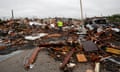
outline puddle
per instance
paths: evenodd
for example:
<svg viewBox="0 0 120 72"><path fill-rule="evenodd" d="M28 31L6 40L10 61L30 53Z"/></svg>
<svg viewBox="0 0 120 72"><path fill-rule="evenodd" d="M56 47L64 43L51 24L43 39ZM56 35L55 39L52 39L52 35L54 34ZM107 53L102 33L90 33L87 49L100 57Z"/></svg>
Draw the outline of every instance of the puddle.
<svg viewBox="0 0 120 72"><path fill-rule="evenodd" d="M20 50L18 51L16 51L6 55L0 55L0 62L9 58L13 56L22 52L24 51Z"/></svg>

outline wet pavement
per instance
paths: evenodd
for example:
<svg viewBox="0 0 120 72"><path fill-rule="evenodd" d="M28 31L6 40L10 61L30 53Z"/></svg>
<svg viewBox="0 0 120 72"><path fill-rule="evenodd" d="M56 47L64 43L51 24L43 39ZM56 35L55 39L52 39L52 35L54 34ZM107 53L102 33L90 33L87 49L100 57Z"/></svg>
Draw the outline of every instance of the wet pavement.
<svg viewBox="0 0 120 72"><path fill-rule="evenodd" d="M20 51L16 51L6 55L0 55L0 62L2 62L2 61L7 59L13 56L22 52L24 51L18 50Z"/></svg>

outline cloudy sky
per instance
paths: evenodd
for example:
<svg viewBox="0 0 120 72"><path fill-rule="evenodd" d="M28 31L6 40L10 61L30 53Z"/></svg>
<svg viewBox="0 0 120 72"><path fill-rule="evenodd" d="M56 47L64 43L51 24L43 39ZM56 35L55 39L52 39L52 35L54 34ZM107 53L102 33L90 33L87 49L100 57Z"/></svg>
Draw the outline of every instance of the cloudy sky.
<svg viewBox="0 0 120 72"><path fill-rule="evenodd" d="M16 17L56 17L54 16L62 17L66 17L79 18L80 16L80 3L79 1L81 0L0 0L0 17L10 17L11 15L11 9L15 10L14 11L15 18ZM120 14L120 0L82 0L83 5L83 9L84 17L99 16L104 15L102 16L106 15L110 15L118 13Z"/></svg>

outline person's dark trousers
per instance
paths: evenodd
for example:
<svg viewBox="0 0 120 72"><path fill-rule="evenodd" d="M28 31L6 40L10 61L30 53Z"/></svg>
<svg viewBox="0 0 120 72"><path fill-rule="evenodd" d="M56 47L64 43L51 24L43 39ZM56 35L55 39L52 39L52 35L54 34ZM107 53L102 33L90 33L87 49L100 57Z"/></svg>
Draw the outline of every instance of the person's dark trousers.
<svg viewBox="0 0 120 72"><path fill-rule="evenodd" d="M59 27L59 32L62 32L62 27Z"/></svg>

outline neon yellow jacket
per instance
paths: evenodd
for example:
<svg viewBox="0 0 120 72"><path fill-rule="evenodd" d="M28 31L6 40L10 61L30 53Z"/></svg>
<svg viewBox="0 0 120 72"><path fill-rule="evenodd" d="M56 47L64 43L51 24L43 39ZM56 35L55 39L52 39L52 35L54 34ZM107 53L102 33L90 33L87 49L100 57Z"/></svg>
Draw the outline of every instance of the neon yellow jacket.
<svg viewBox="0 0 120 72"><path fill-rule="evenodd" d="M62 21L58 21L57 24L58 27L62 27L63 26L63 22Z"/></svg>

